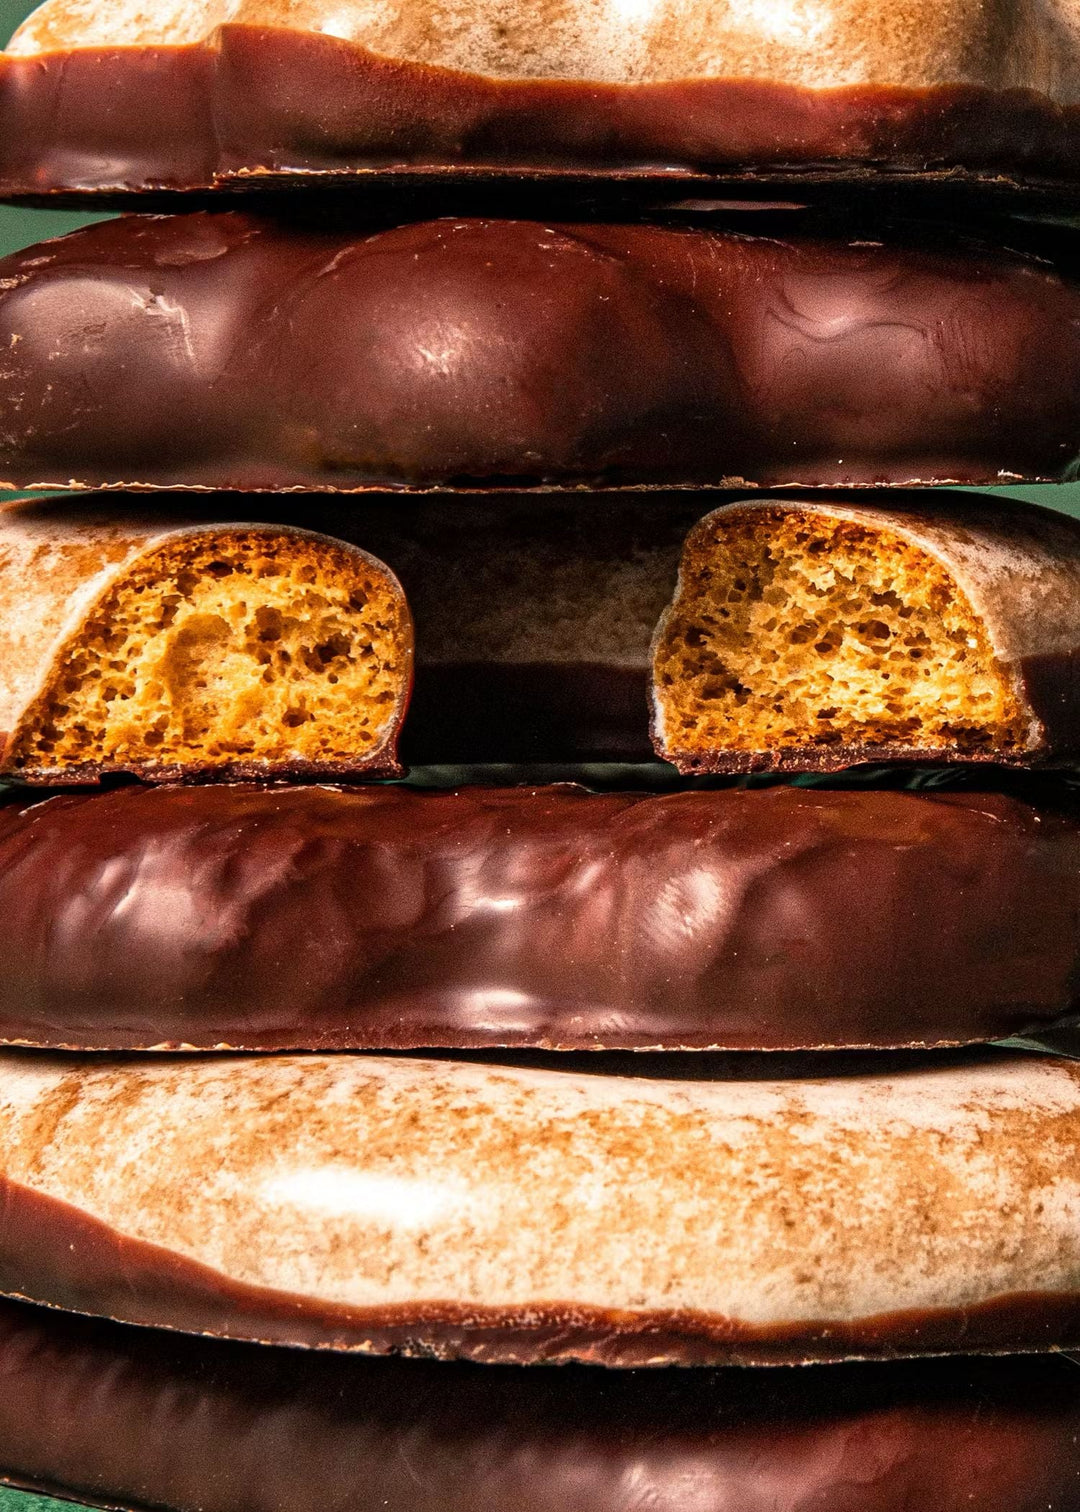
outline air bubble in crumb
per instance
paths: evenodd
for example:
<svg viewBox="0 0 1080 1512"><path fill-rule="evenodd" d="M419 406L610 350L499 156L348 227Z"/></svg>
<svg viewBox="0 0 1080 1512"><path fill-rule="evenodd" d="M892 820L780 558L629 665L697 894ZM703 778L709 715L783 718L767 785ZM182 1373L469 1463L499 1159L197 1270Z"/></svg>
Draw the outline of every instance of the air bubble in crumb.
<svg viewBox="0 0 1080 1512"><path fill-rule="evenodd" d="M390 580L343 548L259 532L231 533L153 550L104 597L67 650L60 670L32 710L12 752L17 768L74 766L197 767L246 762L357 763L383 743L407 678L401 604Z"/></svg>
<svg viewBox="0 0 1080 1512"><path fill-rule="evenodd" d="M760 753L776 749L862 745L954 750L970 757L991 748L1022 751L1027 729L1011 681L996 661L981 624L942 564L893 532L819 515L776 510L734 520L709 520L691 536L684 558L680 590L657 648L655 663L657 699L667 750L685 759L722 751Z"/></svg>

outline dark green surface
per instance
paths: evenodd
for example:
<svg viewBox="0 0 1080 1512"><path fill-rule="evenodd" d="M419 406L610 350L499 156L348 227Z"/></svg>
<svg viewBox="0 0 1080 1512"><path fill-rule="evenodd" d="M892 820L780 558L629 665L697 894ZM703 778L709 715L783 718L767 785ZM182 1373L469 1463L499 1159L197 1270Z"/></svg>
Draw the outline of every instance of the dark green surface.
<svg viewBox="0 0 1080 1512"><path fill-rule="evenodd" d="M24 0L0 0L0 41L6 42L10 35L23 18L33 10L35 5Z"/></svg>
<svg viewBox="0 0 1080 1512"><path fill-rule="evenodd" d="M77 213L53 210L35 211L0 206L0 258L36 242L65 234L101 217L81 215Z"/></svg>
<svg viewBox="0 0 1080 1512"><path fill-rule="evenodd" d="M18 1492L0 1487L0 1512L71 1512L71 1504Z"/></svg>

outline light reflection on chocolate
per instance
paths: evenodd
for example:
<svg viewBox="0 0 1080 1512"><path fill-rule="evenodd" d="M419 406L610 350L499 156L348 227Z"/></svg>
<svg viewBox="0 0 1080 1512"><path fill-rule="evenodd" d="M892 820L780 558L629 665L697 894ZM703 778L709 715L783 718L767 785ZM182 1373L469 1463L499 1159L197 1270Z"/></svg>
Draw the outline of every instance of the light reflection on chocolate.
<svg viewBox="0 0 1080 1512"><path fill-rule="evenodd" d="M447 1512L637 1512L822 1512L1076 1512L1080 1505L1080 1368L1063 1358L968 1360L756 1371L732 1369L630 1373L580 1367L546 1370L409 1361L344 1359L127 1329L4 1302L0 1313L0 1480L90 1502L200 1512Z"/></svg>
<svg viewBox="0 0 1080 1512"><path fill-rule="evenodd" d="M0 477L15 486L174 486L247 490L830 485L980 482L1064 477L1080 453L1080 287L1050 262L999 250L786 239L654 226L448 219L361 233L227 214L106 221L0 264L0 347L8 353L1 381Z"/></svg>
<svg viewBox="0 0 1080 1512"><path fill-rule="evenodd" d="M687 184L726 185L739 196L795 185L800 194L839 177L856 188L940 180L953 201L969 184L981 199L1046 185L1074 201L1080 156L1080 112L1072 100L1076 61L1067 58L1056 79L1035 76L1069 28L1055 27L1043 8L995 7L989 36L987 7L968 11L967 26L984 35L972 80L971 37L954 11L936 3L906 44L910 55L899 69L886 41L877 80L822 88L820 49L772 58L745 77L694 77L694 14L688 36L665 18L656 30L661 50L682 46L687 55L665 76L611 83L611 47L601 62L605 78L495 77L457 67L393 56L393 39L365 45L286 26L225 25L203 46L70 47L26 56L0 55L0 193L9 196L175 190L293 191L317 180L423 173L433 180L480 174L620 176L659 192L685 193ZM525 51L532 60L550 53L567 6L540 22L533 7L521 18L540 29ZM428 32L438 46L453 49L463 31L446 23L445 10ZM1017 15L1035 24L1035 35L1020 43L1013 33ZM843 21L867 48L866 19L849 15ZM593 5L578 30L595 39L599 8ZM896 9L882 6L879 24L896 35ZM938 42L954 51L963 38L954 66L934 51ZM833 46L850 70L852 52L834 35ZM362 12L377 22L391 7Z"/></svg>
<svg viewBox="0 0 1080 1512"><path fill-rule="evenodd" d="M1072 813L1041 811L1004 794L776 789L592 794L573 786L448 791L221 785L154 791L134 787L34 801L14 793L0 810L0 1038L54 1047L131 1049L170 1045L247 1048L728 1047L900 1046L988 1040L1053 1022L1074 1010L1080 937L1080 829Z"/></svg>

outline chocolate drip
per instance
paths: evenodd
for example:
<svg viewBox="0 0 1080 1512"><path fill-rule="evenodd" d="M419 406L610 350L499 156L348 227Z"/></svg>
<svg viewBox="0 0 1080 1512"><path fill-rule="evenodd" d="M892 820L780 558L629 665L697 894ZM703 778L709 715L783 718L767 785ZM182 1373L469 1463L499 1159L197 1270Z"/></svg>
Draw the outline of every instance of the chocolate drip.
<svg viewBox="0 0 1080 1512"><path fill-rule="evenodd" d="M468 175L621 176L657 192L726 187L741 194L842 183L944 181L954 192L969 185L982 199L1038 186L1073 199L1080 161L1080 111L1030 89L947 84L921 88L866 84L818 90L771 80L705 78L638 84L546 79L500 79L384 57L331 36L280 28L225 25L208 45L79 49L0 59L0 193L8 197L213 189L294 190L306 179Z"/></svg>

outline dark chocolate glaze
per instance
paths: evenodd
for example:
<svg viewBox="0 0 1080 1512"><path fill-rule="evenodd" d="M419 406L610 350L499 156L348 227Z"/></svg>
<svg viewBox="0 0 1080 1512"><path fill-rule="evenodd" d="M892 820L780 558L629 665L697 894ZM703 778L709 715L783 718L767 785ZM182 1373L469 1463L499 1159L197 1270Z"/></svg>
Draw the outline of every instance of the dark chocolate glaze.
<svg viewBox="0 0 1080 1512"><path fill-rule="evenodd" d="M1080 932L1080 827L1071 812L1042 812L1003 794L778 788L665 794L589 793L575 786L422 792L406 789L219 785L159 790L132 787L34 802L14 794L0 811L0 1040L83 1050L189 1046L249 1049L578 1048L794 1049L833 1046L917 1046L994 1040L1075 1012Z"/></svg>
<svg viewBox="0 0 1080 1512"><path fill-rule="evenodd" d="M1 771L4 779L39 788L82 788L118 776L137 776L140 781L158 784L194 784L250 780L317 781L324 779L331 782L367 780L373 781L401 778L405 772L394 751L384 748L365 756L356 755L337 761L307 761L292 759L271 762L243 760L227 763L171 763L149 767L133 762L83 762L62 767L22 766Z"/></svg>
<svg viewBox="0 0 1080 1512"><path fill-rule="evenodd" d="M296 188L306 178L401 177L417 170L431 174L618 175L682 193L691 184L736 186L741 192L831 180L919 179L950 173L993 196L1033 184L1071 193L1080 174L1080 112L1030 90L947 85L924 88L867 85L815 90L779 82L716 78L642 84L494 78L394 60L332 37L282 28L224 25L207 46L82 49L30 57L0 57L0 193L7 197L173 190Z"/></svg>
<svg viewBox="0 0 1080 1512"><path fill-rule="evenodd" d="M793 1322L762 1327L695 1311L615 1311L598 1306L547 1304L516 1309L430 1302L361 1309L244 1283L162 1247L126 1236L73 1206L0 1177L0 1295L96 1317L195 1334L320 1350L502 1365L585 1363L620 1369L729 1364L774 1366L957 1353L1032 1353L1080 1348L1080 1292L1013 1293L971 1306L899 1311L851 1320Z"/></svg>
<svg viewBox="0 0 1080 1512"><path fill-rule="evenodd" d="M108 1506L192 1512L559 1512L874 1512L1075 1512L1080 1508L1080 1370L1069 1360L1022 1358L841 1366L787 1371L706 1370L633 1373L574 1366L552 1371L312 1355L128 1329L9 1303L0 1307L0 1480Z"/></svg>
<svg viewBox="0 0 1080 1512"><path fill-rule="evenodd" d="M649 721L650 648L657 622L675 591L679 557L687 534L701 516L702 500L689 491L641 495L611 492L584 499L570 492L520 495L367 496L360 510L351 497L264 498L259 508L362 545L393 566L407 594L416 632L414 693L400 741L405 765L571 761L652 761ZM214 507L236 509L227 494L214 500Z"/></svg>
<svg viewBox="0 0 1080 1512"><path fill-rule="evenodd" d="M1049 263L1018 253L744 236L658 226L443 220L360 234L226 213L112 220L0 262L0 478L15 486L172 486L255 490L411 488L861 485L1054 479L1067 475L1080 453L1080 286Z"/></svg>
<svg viewBox="0 0 1080 1512"><path fill-rule="evenodd" d="M1080 1369L1063 1358L935 1361L758 1372L733 1369L630 1373L575 1366L553 1371L310 1355L122 1328L9 1303L0 1308L0 1480L108 1506L188 1512L556 1512L913 1512L1076 1512L1080 1509Z"/></svg>
<svg viewBox="0 0 1080 1512"><path fill-rule="evenodd" d="M587 662L517 662L506 664L468 662L420 664L407 722L402 733L402 751L407 764L436 765L459 763L651 760L653 754L648 737L649 671L644 667L619 667Z"/></svg>

